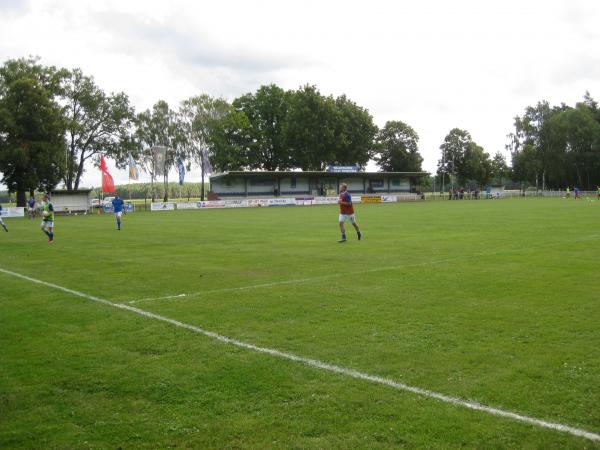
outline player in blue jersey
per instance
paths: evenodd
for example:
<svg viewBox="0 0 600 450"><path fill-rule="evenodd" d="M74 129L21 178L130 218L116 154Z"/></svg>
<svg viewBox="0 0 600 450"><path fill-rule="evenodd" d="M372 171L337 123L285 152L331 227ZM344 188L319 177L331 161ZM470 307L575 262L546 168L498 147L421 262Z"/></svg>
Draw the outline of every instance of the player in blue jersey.
<svg viewBox="0 0 600 450"><path fill-rule="evenodd" d="M8 228L7 227L3 221L2 216L2 205L0 205L0 225L4 228L5 232L8 232Z"/></svg>
<svg viewBox="0 0 600 450"><path fill-rule="evenodd" d="M34 197L32 196L31 196L27 203L28 207L28 216L31 220L32 219L35 217L35 210L36 202Z"/></svg>
<svg viewBox="0 0 600 450"><path fill-rule="evenodd" d="M115 193L115 197L112 201L113 209L113 211L115 215L117 226L117 230L121 230L121 218L124 211L124 203L122 199L120 198L118 193Z"/></svg>

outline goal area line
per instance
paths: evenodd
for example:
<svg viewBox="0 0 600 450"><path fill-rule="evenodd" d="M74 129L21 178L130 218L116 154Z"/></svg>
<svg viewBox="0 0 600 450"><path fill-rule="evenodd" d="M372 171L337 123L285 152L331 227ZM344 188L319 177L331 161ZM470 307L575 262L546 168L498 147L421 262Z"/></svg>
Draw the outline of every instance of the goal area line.
<svg viewBox="0 0 600 450"><path fill-rule="evenodd" d="M586 237L551 244L543 246L537 246L502 249L494 251L483 251L470 254L408 264L404 264L351 271L294 279L282 280L243 286L212 289L201 291L188 292L173 294L166 294L162 296L144 298L125 301L128 304L134 304L165 300L180 300L200 297L204 295L208 295L249 290L282 286L303 284L329 280L342 277L384 272L428 266L455 262L480 257L486 257L529 250L536 250L547 248L565 243L574 243L592 241L600 239L600 235L591 235Z"/></svg>

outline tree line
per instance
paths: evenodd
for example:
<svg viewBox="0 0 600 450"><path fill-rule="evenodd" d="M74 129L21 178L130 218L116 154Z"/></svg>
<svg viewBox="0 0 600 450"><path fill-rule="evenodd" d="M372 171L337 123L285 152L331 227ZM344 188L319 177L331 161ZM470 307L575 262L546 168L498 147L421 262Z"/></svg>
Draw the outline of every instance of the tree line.
<svg viewBox="0 0 600 450"><path fill-rule="evenodd" d="M600 110L597 102L586 92L582 101L572 107L563 103L558 106L552 106L546 101L539 102L534 106L528 106L522 116L516 116L514 120L514 131L507 136L509 141L505 148L510 152L512 163L510 167L501 153L497 152L493 158L474 142L467 131L458 129L451 130L440 147L442 156L438 163L437 178L456 181L460 185L476 184L481 185L489 183L504 184L509 180L523 188L533 186L537 189L563 189L576 186L586 190L594 190L600 186Z"/></svg>
<svg viewBox="0 0 600 450"><path fill-rule="evenodd" d="M401 121L388 121L381 129L376 126L369 111L343 95L336 97L322 95L316 86L306 85L294 90L285 90L273 84L262 86L231 101L202 94L188 98L175 107L160 99L146 111L136 112L125 93L107 93L79 69L68 69L42 65L38 57L7 60L0 68L0 173L9 191L17 193L17 204L23 205L28 192L51 189L62 182L68 190L78 189L88 160L98 166L100 153L115 160L118 167L126 168L130 154L150 176L152 199L158 194L158 179L168 186L168 172L181 158L189 170L193 164L202 170L201 194L204 198L204 174L213 171L248 170L322 170L328 165L355 165L364 168L371 159L384 171L420 172L423 159L418 148L419 135L411 126ZM565 183L594 184L597 163L599 115L597 103L586 93L585 101L572 109L564 105L552 109L546 102L526 109L525 116L515 118L515 132L509 136L513 168L509 167L499 151L492 157L473 141L467 130L452 129L442 143L436 179L464 184L470 183L483 184L510 179L550 186ZM156 145L169 148L164 166L158 165L153 149ZM163 189L165 201L170 189Z"/></svg>
<svg viewBox="0 0 600 450"><path fill-rule="evenodd" d="M596 102L587 91L582 101L573 107L563 104L554 107L545 101L539 102L534 106L527 107L524 114L515 118L515 131L509 135L510 141L507 147L511 152L514 177L520 180L527 180L542 188L559 188L567 186L578 186L587 190L591 190L600 185L600 110Z"/></svg>
<svg viewBox="0 0 600 450"><path fill-rule="evenodd" d="M140 200L151 199L153 188L155 193L159 197L164 197L165 193L165 187L162 183L154 186L150 183L130 183L132 184L115 185L115 191L119 193L120 197L125 200L132 199ZM186 182L181 185L176 182L169 182L166 187L167 191L167 196L172 199L184 199L188 200L200 198L201 190L201 183ZM101 193L101 188L98 187L93 189L91 194L93 198L101 198L106 195Z"/></svg>

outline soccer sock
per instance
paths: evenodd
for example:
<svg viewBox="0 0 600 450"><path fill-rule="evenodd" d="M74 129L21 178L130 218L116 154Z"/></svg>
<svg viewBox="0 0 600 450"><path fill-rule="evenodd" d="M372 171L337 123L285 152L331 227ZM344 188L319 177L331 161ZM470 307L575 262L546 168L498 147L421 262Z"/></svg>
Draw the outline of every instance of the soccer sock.
<svg viewBox="0 0 600 450"><path fill-rule="evenodd" d="M121 222L118 218L117 220L117 227L120 228L121 226Z"/></svg>
<svg viewBox="0 0 600 450"><path fill-rule="evenodd" d="M53 236L54 236L53 232L49 232L48 235L49 239L52 240L53 240Z"/></svg>
<svg viewBox="0 0 600 450"><path fill-rule="evenodd" d="M344 233L346 232L342 233L342 240L346 240L346 233Z"/></svg>

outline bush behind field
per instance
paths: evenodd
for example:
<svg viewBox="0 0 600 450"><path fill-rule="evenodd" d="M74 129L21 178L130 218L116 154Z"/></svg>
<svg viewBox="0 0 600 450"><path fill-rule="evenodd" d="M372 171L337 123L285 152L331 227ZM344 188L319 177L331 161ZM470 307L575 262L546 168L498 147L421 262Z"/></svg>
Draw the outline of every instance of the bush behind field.
<svg viewBox="0 0 600 450"><path fill-rule="evenodd" d="M152 196L152 187L151 183L131 183L133 184L116 185L115 188L124 199L150 199ZM184 183L182 186L175 182L168 183L168 197L180 199L200 199L201 183ZM9 194L8 191L0 191L0 203L15 203L15 194ZM155 198L161 201L164 197L164 183L154 183ZM100 187L93 189L91 195L95 198L101 197ZM208 192L208 183L205 183L205 196ZM36 198L41 197L41 193L36 193Z"/></svg>
<svg viewBox="0 0 600 450"><path fill-rule="evenodd" d="M131 183L133 184L117 185L115 187L116 191L124 198L129 199L147 199L152 198L152 190L153 188L151 183ZM170 182L168 185L168 198L184 198L199 198L201 191L201 183L185 183L181 186L176 182ZM164 183L154 183L155 198L161 201L164 197ZM92 196L97 198L101 196L100 187L92 189ZM205 196L208 191L208 183L205 183Z"/></svg>

